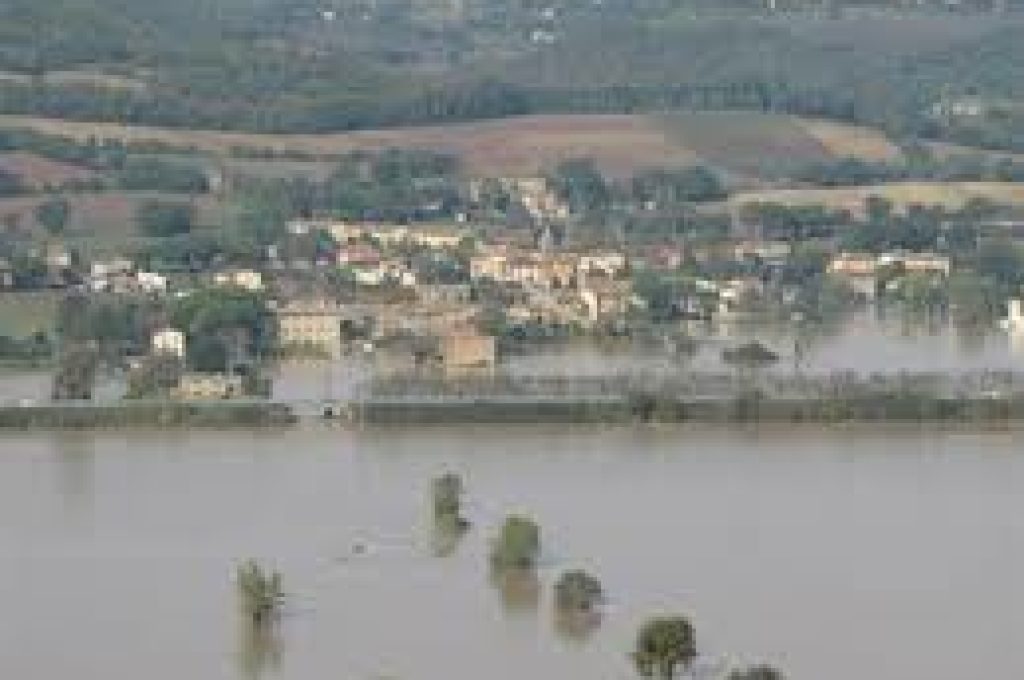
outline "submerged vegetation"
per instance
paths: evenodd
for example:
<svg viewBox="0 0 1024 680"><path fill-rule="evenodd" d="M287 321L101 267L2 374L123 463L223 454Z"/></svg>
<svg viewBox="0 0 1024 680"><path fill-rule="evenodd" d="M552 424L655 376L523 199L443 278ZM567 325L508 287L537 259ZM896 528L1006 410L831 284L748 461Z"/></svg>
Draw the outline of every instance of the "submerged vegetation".
<svg viewBox="0 0 1024 680"><path fill-rule="evenodd" d="M254 560L249 560L237 569L235 581L243 614L255 625L269 624L279 614L285 600L282 575L277 571L267 570Z"/></svg>
<svg viewBox="0 0 1024 680"><path fill-rule="evenodd" d="M604 599L603 587L597 578L582 570L571 570L563 573L555 585L555 605L562 613L585 613L594 611Z"/></svg>
<svg viewBox="0 0 1024 680"><path fill-rule="evenodd" d="M677 669L688 670L697 656L696 636L693 624L684 616L663 616L653 618L645 622L638 632L632 657L636 670L642 677L660 680L671 680L675 677Z"/></svg>
<svg viewBox="0 0 1024 680"><path fill-rule="evenodd" d="M505 521L498 536L492 545L491 558L491 565L496 570L516 569L521 570L533 569L536 565L539 558L541 547L540 527L530 518L519 516L510 516Z"/></svg>
<svg viewBox="0 0 1024 680"><path fill-rule="evenodd" d="M433 481L432 486L433 515L436 523L447 528L462 530L469 528L469 522L461 516L461 501L464 490L462 478L454 473L445 473Z"/></svg>
<svg viewBox="0 0 1024 680"><path fill-rule="evenodd" d="M470 522L462 516L461 501L464 490L464 485L461 477L454 473L446 473L433 480L431 487L434 532L433 537L435 552L440 556L450 555L455 550L460 539L470 529Z"/></svg>
<svg viewBox="0 0 1024 680"><path fill-rule="evenodd" d="M722 357L725 362L732 364L750 367L756 367L768 365L777 362L780 358L778 354L760 343L756 342L751 342L734 348L723 350Z"/></svg>

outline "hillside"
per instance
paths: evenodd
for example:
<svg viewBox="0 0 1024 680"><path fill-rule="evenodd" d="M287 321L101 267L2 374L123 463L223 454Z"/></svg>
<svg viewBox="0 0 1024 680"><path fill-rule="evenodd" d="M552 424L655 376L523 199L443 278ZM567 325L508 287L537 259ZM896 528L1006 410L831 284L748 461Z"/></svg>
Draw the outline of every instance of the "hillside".
<svg viewBox="0 0 1024 680"><path fill-rule="evenodd" d="M1020 116L986 115L975 121L936 120L931 109L941 97L974 96L1014 102L1024 97L1024 19L1020 13L992 14L993 2L960 2L954 12L943 2L923 2L911 10L897 2L830 2L826 13L819 0L778 0L775 13L756 0L635 0L520 2L497 0L361 0L343 3L308 0L8 0L0 5L0 112L175 127L273 132L325 132L547 113L624 113L724 108L806 115L880 126L896 137L924 136L1006 147L1019 143Z"/></svg>
<svg viewBox="0 0 1024 680"><path fill-rule="evenodd" d="M821 205L836 209L845 209L856 215L862 215L869 197L887 198L899 211L913 205L940 206L952 210L960 209L970 201L980 199L1016 207L1024 207L1024 184L1019 183L979 182L900 182L874 186L832 189L786 189L740 192L730 197L729 204L733 210L755 203L772 203L793 206L810 206Z"/></svg>
<svg viewBox="0 0 1024 680"><path fill-rule="evenodd" d="M565 159L575 157L593 158L604 170L614 175L626 175L642 167L708 164L741 176L756 176L761 169L783 162L803 161L812 162L850 155L870 161L892 159L899 152L885 136L871 129L778 115L721 112L669 115L549 115L514 117L500 120L319 135L275 135L167 129L0 115L0 128L28 129L72 138L79 141L113 139L125 142L160 142L223 157L240 147L319 154L337 154L360 150L378 150L392 147L426 149L460 155L467 173L474 176L535 175ZM246 162L250 169L261 162Z"/></svg>

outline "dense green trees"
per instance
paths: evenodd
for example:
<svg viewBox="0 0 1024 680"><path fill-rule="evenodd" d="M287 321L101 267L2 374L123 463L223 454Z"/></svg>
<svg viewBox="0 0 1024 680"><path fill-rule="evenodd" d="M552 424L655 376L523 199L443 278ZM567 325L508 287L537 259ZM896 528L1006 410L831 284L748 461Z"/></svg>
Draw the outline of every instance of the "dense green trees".
<svg viewBox="0 0 1024 680"><path fill-rule="evenodd" d="M210 189L205 171L196 164L182 161L174 161L151 157L128 157L116 171L118 186L128 190L150 190L174 193L202 193Z"/></svg>
<svg viewBox="0 0 1024 680"><path fill-rule="evenodd" d="M35 211L35 217L37 222L51 235L55 236L63 233L70 213L70 205L66 198L57 196L48 199L38 205Z"/></svg>
<svg viewBox="0 0 1024 680"><path fill-rule="evenodd" d="M639 204L650 202L662 207L682 203L720 200L726 197L727 191L720 177L712 169L702 166L681 169L657 168L639 173L631 179L631 197Z"/></svg>
<svg viewBox="0 0 1024 680"><path fill-rule="evenodd" d="M267 352L274 342L274 324L265 300L261 295L242 290L213 288L198 291L186 297L174 300L169 310L171 325L185 331L189 344L189 359L196 370L217 372L224 371L236 362L246 362Z"/></svg>
<svg viewBox="0 0 1024 680"><path fill-rule="evenodd" d="M325 23L317 8L306 3L253 3L240 0L184 0L169 5L158 1L82 0L72 8L66 1L9 0L0 7L0 69L15 74L0 81L0 111L201 128L232 128L265 131L327 131L550 112L629 112L674 109L740 109L824 116L882 127L899 139L940 137L978 146L1021 149L1024 119L1019 110L1024 24L1017 13L995 18L970 16L969 4L916 3L867 17L842 19L842 2L829 2L834 14L790 21L781 14L764 21L767 4L743 1L558 2L554 16L540 17L534 3L468 0L455 12L447 1L352 4L336 7L337 21ZM779 10L820 9L820 1L778 0ZM969 95L982 103L975 114L958 116L956 102ZM876 168L845 165L838 174L874 173ZM72 79L54 73L71 69L85 72Z"/></svg>
<svg viewBox="0 0 1024 680"><path fill-rule="evenodd" d="M196 221L196 211L194 206L188 203L157 200L149 200L140 205L136 214L136 220L139 231L146 236L162 238L190 233Z"/></svg>
<svg viewBox="0 0 1024 680"><path fill-rule="evenodd" d="M116 360L126 354L137 354L149 344L148 331L154 324L159 312L158 305L147 299L125 295L107 294L97 294L87 295L74 293L65 297L58 306L57 327L62 343L67 346L77 345L94 347L104 359Z"/></svg>

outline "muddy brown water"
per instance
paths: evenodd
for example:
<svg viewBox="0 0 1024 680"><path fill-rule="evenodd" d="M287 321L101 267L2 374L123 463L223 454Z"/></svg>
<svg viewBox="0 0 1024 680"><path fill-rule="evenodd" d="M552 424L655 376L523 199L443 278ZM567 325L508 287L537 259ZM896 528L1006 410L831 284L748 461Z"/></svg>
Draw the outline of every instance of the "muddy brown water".
<svg viewBox="0 0 1024 680"><path fill-rule="evenodd" d="M785 430L486 428L349 431L306 427L278 433L132 433L3 435L0 444L0 678L197 680L355 678L541 680L633 677L627 656L637 624L650 613L683 611L693 618L708 664L727 658L771 661L799 680L1022 678L1024 662L1024 432L941 433L909 429ZM256 641L238 625L232 566L250 556L279 566L291 597L276 638ZM543 526L544 555L538 581L501 592L487 575L486 544L504 515L527 512ZM600 576L610 596L599 628L567 634L551 613L550 586L563 568L583 567ZM448 469L463 474L468 490L464 512L474 525L450 557L434 557L426 496L430 478Z"/></svg>

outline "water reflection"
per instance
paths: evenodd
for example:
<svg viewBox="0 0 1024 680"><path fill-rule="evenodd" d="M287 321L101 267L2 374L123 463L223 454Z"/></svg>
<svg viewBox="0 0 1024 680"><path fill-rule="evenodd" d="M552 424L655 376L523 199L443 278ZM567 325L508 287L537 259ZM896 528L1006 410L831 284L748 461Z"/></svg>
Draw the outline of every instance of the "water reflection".
<svg viewBox="0 0 1024 680"><path fill-rule="evenodd" d="M1015 329L1008 332L1009 343L1010 353L1017 358L1024 358L1024 331Z"/></svg>
<svg viewBox="0 0 1024 680"><path fill-rule="evenodd" d="M469 523L459 517L452 521L438 520L433 523L430 542L432 552L435 556L440 558L452 556L458 550L463 538L469 530Z"/></svg>
<svg viewBox="0 0 1024 680"><path fill-rule="evenodd" d="M60 496L67 510L75 514L90 507L93 499L95 455L95 440L84 437L77 433L57 432L53 439L53 448L57 479L57 485L61 492Z"/></svg>
<svg viewBox="0 0 1024 680"><path fill-rule="evenodd" d="M600 627L602 622L602 614L597 610L585 610L565 611L555 607L553 616L554 622L554 629L559 638L571 643L578 644L586 643L597 631Z"/></svg>
<svg viewBox="0 0 1024 680"><path fill-rule="evenodd" d="M250 617L241 615L238 622L238 642L237 665L240 677L249 680L254 680L278 674L282 665L284 647L283 638L278 626L272 622L254 623Z"/></svg>
<svg viewBox="0 0 1024 680"><path fill-rule="evenodd" d="M491 569L491 583L499 594L506 612L510 614L524 614L533 613L538 609L541 592L541 583L534 569Z"/></svg>

